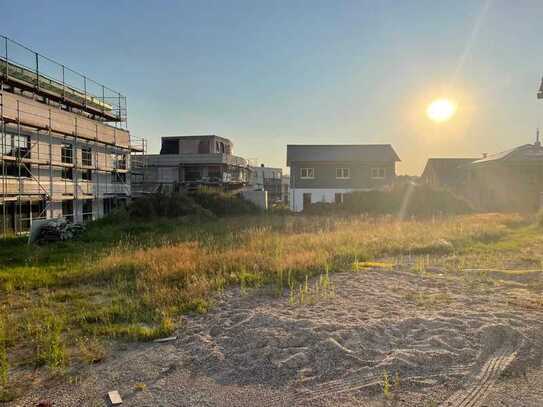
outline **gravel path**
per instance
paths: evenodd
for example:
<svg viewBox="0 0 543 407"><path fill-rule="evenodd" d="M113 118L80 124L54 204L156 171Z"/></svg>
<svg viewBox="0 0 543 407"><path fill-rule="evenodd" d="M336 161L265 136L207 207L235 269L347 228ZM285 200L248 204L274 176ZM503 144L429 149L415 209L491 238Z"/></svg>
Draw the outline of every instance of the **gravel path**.
<svg viewBox="0 0 543 407"><path fill-rule="evenodd" d="M290 406L376 405L478 407L485 405L541 406L541 374L543 321L541 307L526 307L529 299L538 295L520 282L474 283L459 277L446 277L438 273L420 274L397 271L366 271L331 275L329 287L318 286L305 293L305 303L300 305L300 296L273 295L269 292L229 290L218 297L214 309L206 315L186 317L176 341L158 344L136 344L83 372L78 384L59 384L47 390L38 389L12 405L33 406L41 397L55 402L54 406L103 406L105 392L117 389L128 406ZM386 375L391 391L382 389Z"/></svg>

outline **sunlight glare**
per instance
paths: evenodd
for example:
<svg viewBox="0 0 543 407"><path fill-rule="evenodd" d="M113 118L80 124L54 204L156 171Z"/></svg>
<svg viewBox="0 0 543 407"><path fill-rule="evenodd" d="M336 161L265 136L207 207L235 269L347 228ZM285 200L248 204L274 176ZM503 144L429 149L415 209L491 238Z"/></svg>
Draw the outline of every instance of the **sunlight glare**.
<svg viewBox="0 0 543 407"><path fill-rule="evenodd" d="M431 102L426 111L428 118L435 122L443 122L448 120L453 117L456 111L456 104L448 99L442 98L444 99L437 99Z"/></svg>

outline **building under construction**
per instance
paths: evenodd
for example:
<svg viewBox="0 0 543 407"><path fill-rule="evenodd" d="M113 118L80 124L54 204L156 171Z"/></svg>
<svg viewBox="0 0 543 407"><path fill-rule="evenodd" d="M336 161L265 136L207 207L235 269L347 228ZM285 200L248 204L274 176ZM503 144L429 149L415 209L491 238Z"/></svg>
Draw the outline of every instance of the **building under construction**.
<svg viewBox="0 0 543 407"><path fill-rule="evenodd" d="M74 222L83 222L101 217L125 202L131 196L130 181L131 166L137 165L145 152L144 140L134 141L127 129L126 97L4 36L0 37L0 235L18 234L29 230L33 220L64 217Z"/></svg>

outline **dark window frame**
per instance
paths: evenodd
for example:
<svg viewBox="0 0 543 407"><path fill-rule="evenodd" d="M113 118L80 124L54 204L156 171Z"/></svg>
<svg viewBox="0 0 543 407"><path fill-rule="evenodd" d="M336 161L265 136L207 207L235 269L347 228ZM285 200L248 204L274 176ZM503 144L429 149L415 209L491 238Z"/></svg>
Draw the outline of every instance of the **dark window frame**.
<svg viewBox="0 0 543 407"><path fill-rule="evenodd" d="M349 167L337 167L336 170L336 179L349 179L351 178L350 169Z"/></svg>
<svg viewBox="0 0 543 407"><path fill-rule="evenodd" d="M81 154L82 158L81 162L82 166L92 166L92 149L89 147L85 147L81 149Z"/></svg>
<svg viewBox="0 0 543 407"><path fill-rule="evenodd" d="M62 203L62 216L73 223L74 221L74 209L73 200L63 200Z"/></svg>
<svg viewBox="0 0 543 407"><path fill-rule="evenodd" d="M304 168L300 168L300 178L303 179L315 179L315 168L313 167L302 167Z"/></svg>
<svg viewBox="0 0 543 407"><path fill-rule="evenodd" d="M74 155L74 151L73 144L69 143L62 143L61 146L61 162L67 164L73 164Z"/></svg>
<svg viewBox="0 0 543 407"><path fill-rule="evenodd" d="M370 171L370 175L372 179L385 179L386 177L386 168L384 167L372 167Z"/></svg>
<svg viewBox="0 0 543 407"><path fill-rule="evenodd" d="M93 175L92 175L93 173L91 169L85 169L87 170L82 170L81 177L82 180L87 181L92 181Z"/></svg>
<svg viewBox="0 0 543 407"><path fill-rule="evenodd" d="M61 174L61 179L73 181L73 168L71 167L62 167Z"/></svg>

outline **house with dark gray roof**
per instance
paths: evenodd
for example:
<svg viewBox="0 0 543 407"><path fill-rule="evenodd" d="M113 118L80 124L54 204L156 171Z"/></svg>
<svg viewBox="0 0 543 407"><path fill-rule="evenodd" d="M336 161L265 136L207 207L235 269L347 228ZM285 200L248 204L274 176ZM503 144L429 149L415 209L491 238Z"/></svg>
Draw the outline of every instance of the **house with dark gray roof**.
<svg viewBox="0 0 543 407"><path fill-rule="evenodd" d="M390 144L376 144L360 145L287 145L287 165L290 169L290 184L289 201L291 210L300 211L312 204L318 202L338 203L343 201L343 195L352 191L363 190L382 189L391 184L396 176L396 162L401 160Z"/></svg>
<svg viewBox="0 0 543 407"><path fill-rule="evenodd" d="M540 144L538 135L535 143L522 145L496 154L490 154L469 164L466 191L467 198L479 209L489 211L535 211L541 207L541 197L543 193L543 148Z"/></svg>
<svg viewBox="0 0 543 407"><path fill-rule="evenodd" d="M434 187L445 188L454 190L458 190L465 186L468 174L469 164L477 160L477 158L429 158L421 176L421 180L425 183Z"/></svg>

